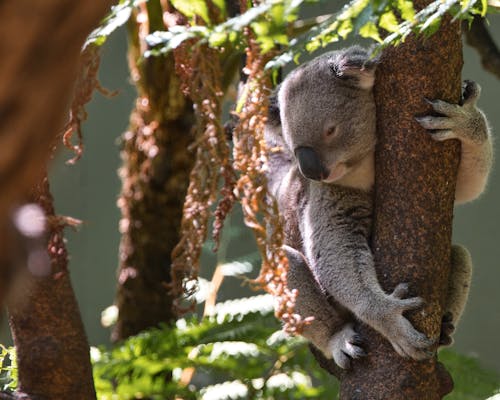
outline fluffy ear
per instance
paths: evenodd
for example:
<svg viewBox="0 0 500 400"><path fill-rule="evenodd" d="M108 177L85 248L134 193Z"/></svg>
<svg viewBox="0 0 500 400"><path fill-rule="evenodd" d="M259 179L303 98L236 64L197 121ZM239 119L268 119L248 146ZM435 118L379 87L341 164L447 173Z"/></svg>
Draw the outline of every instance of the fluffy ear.
<svg viewBox="0 0 500 400"><path fill-rule="evenodd" d="M371 56L370 52L367 50L358 46L354 46L337 53L328 60L330 68L337 78L348 81L354 82L355 85L363 89L371 89L374 83L376 67L379 61L379 58Z"/></svg>

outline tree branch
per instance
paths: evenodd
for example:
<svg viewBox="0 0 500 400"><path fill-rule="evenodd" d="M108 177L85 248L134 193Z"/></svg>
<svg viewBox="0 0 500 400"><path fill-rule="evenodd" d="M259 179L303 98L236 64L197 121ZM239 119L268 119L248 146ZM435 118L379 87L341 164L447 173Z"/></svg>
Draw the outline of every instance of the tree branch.
<svg viewBox="0 0 500 400"><path fill-rule="evenodd" d="M26 248L28 254L16 270L16 275L7 300L11 330L16 348L19 381L18 386L19 391L14 398L92 400L96 396L93 383L88 344L78 306L69 277L67 251L64 243L63 228L54 213L53 200L49 188L48 178L46 176L34 187L32 200L39 204L47 218L49 240L41 236L35 243L32 235L26 236ZM30 225L40 217L28 216Z"/></svg>
<svg viewBox="0 0 500 400"><path fill-rule="evenodd" d="M486 27L484 18L476 16L469 29L467 20L463 22L463 29L467 44L476 49L481 59L482 67L500 79L500 50Z"/></svg>

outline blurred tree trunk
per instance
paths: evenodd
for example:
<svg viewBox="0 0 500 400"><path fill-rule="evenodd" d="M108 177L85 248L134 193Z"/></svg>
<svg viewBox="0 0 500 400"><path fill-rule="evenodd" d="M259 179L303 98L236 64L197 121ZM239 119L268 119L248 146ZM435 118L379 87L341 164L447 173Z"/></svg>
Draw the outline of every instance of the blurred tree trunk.
<svg viewBox="0 0 500 400"><path fill-rule="evenodd" d="M435 143L413 118L431 111L423 97L458 103L461 93L461 75L462 61L460 23L450 23L450 18L446 18L440 30L429 39L410 37L401 45L384 51L376 79L375 96L377 106L379 143L377 151L374 223L372 248L374 252L379 280L386 291L391 292L398 283L409 282L411 296L422 296L426 303L423 309L409 316L415 327L434 339L439 336L450 265L450 248L455 185L459 156L459 142ZM370 338L367 344L368 357L354 363L352 369L343 375L341 382L341 399L384 399L427 400L440 399L453 388L451 378L435 357L426 361L418 362L398 356L387 341L368 327L361 327L362 336ZM414 1L417 9L424 7L428 1Z"/></svg>
<svg viewBox="0 0 500 400"><path fill-rule="evenodd" d="M0 3L0 35L4 38L0 47L0 180L2 196L0 201L1 271L0 303L4 301L5 292L9 290L9 303L10 321L18 358L19 390L28 393L24 398L55 398L91 399L95 397L89 358L89 350L76 302L66 270L67 261L60 227L54 228L49 246L57 251L52 253L53 271L62 273L42 278L28 274L24 260L16 259L16 241L9 226L11 213L16 204L24 201L44 170L54 140L62 128L72 95L82 46L87 36L113 4L114 0L95 2L77 2L66 0L19 0ZM38 183L34 197L41 200L48 213L54 215L47 180ZM13 286L13 279L22 286Z"/></svg>
<svg viewBox="0 0 500 400"><path fill-rule="evenodd" d="M52 197L49 190L48 178L44 176L33 191L32 200L40 205L46 214L48 222L49 238L46 248L50 258L50 266L46 272L43 266L45 260L43 256L34 252L28 253L29 261L34 269L28 269L25 263L19 267L14 280L14 285L8 298L8 307L12 334L16 348L19 378L18 391L26 394L31 399L60 399L87 400L96 398L91 369L89 348L78 306L71 284L68 269L68 259L63 236L64 227L55 216ZM33 264L33 256L37 260Z"/></svg>
<svg viewBox="0 0 500 400"><path fill-rule="evenodd" d="M39 177L41 168L45 165L55 136L62 129L77 72L78 61L83 42L115 0L107 0L96 2L76 2L68 0L18 0L0 2L0 35L3 39L0 48L0 139L0 186L2 195L0 199L0 231L2 235L2 244L7 251L0 252L0 266L8 265L7 259L9 246L5 224L14 204L24 199L27 193ZM8 281L8 274L3 267L0 273L0 301L2 303Z"/></svg>
<svg viewBox="0 0 500 400"><path fill-rule="evenodd" d="M122 189L118 204L121 210L120 231L122 235L119 258L118 285L115 302L119 309L119 317L112 335L114 341L124 339L145 329L176 320L172 307L172 300L165 285L170 282L171 251L179 241L179 231L184 201L194 157L188 148L192 141L191 131L194 120L192 105L182 93L180 80L176 74L173 53L160 57L141 58L147 47L144 39L147 33L166 29L162 19L163 11L159 0L151 0L129 21L129 64L132 78L138 92L135 109L131 113L129 130L123 134L122 165L119 173L122 180ZM169 15L175 20L174 14Z"/></svg>

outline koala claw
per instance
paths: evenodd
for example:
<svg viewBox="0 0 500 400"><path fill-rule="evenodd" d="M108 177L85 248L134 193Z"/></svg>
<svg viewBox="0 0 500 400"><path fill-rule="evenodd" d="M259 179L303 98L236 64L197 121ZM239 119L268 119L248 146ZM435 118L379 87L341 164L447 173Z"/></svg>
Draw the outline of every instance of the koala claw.
<svg viewBox="0 0 500 400"><path fill-rule="evenodd" d="M425 335L415 329L408 319L403 316L404 312L418 308L422 306L424 302L422 298L418 297L405 298L408 294L409 289L408 284L402 283L397 286L389 296L390 304L384 308L387 314L382 318L383 323L380 325L378 330L387 338L397 353L404 357L410 357L417 360L424 359L430 357L429 348L435 342Z"/></svg>
<svg viewBox="0 0 500 400"><path fill-rule="evenodd" d="M402 299L406 297L408 293L409 289L409 285L406 283L402 283L398 285L397 285L393 292L392 292L391 296L396 298L398 299Z"/></svg>
<svg viewBox="0 0 500 400"><path fill-rule="evenodd" d="M451 312L447 312L442 316L441 330L439 340L439 346L448 346L453 343L453 339L451 335L455 332L455 326L453 323L453 316Z"/></svg>
<svg viewBox="0 0 500 400"><path fill-rule="evenodd" d="M406 283L400 283L396 287L389 297L394 301L395 308L399 310L400 313L418 308L424 304L423 300L419 297L406 298L408 294L409 290L409 285ZM399 311L395 311L396 314Z"/></svg>
<svg viewBox="0 0 500 400"><path fill-rule="evenodd" d="M441 115L437 116L429 115L414 118L423 128L427 129L432 138L438 141L443 141L451 139L458 139L464 142L480 145L488 141L487 124L480 110L476 109L476 102L480 93L480 86L471 81L464 81L463 98L461 104L452 104L442 100L430 100L425 98L425 101L431 105L434 111Z"/></svg>
<svg viewBox="0 0 500 400"><path fill-rule="evenodd" d="M335 363L343 369L349 369L352 361L350 360L366 356L366 353L362 347L362 341L360 337L353 329L352 324L346 324L341 330L332 336L328 344L328 351L334 359Z"/></svg>
<svg viewBox="0 0 500 400"><path fill-rule="evenodd" d="M481 92L481 87L476 82L469 80L465 80L463 84L463 104L471 104L469 103L475 104L475 103L479 97Z"/></svg>
<svg viewBox="0 0 500 400"><path fill-rule="evenodd" d="M435 341L429 338L421 332L417 331L407 319L400 314L391 330L391 335L386 335L386 336L397 353L403 357L409 357L418 360L422 360L431 357L434 353L428 349L433 345Z"/></svg>
<svg viewBox="0 0 500 400"><path fill-rule="evenodd" d="M450 139L454 137L452 129L454 128L454 124L452 119L448 117L424 116L422 117L416 117L415 119L423 128L427 129L429 134L436 140L443 140Z"/></svg>
<svg viewBox="0 0 500 400"><path fill-rule="evenodd" d="M425 98L424 99L425 101L432 106L432 107L436 112L446 116L451 117L455 115L459 115L461 112L461 106L456 104L449 103L443 100L437 99L433 100Z"/></svg>

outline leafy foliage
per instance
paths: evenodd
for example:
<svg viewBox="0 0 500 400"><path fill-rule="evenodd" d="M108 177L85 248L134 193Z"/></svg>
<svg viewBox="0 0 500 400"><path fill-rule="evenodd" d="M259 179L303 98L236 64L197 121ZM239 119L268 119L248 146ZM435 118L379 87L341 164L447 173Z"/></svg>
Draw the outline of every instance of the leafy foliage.
<svg viewBox="0 0 500 400"><path fill-rule="evenodd" d="M94 373L96 386L100 399L173 398L176 394L188 399L259 399L263 398L292 399L321 398L328 390L328 397L338 389L336 383L323 372L310 373L315 368L306 343L302 339L285 337L273 315L271 295L260 295L217 304L215 315L199 320L195 317L179 320L175 328L165 326L160 329L153 329L131 338L115 348L108 351L104 349L93 349ZM327 387L313 387L313 379L332 383ZM184 374L192 370L196 372L189 384L183 381Z"/></svg>
<svg viewBox="0 0 500 400"><path fill-rule="evenodd" d="M195 317L179 320L175 327L165 326L160 329L152 329L130 338L112 349L92 348L91 355L94 366L94 377L99 400L165 399L180 396L184 399L218 400L231 399L315 399L334 398L338 392L338 385L334 378L318 368L304 340L285 336L272 314L272 299L270 295L260 295L217 304L214 316L199 320ZM438 356L453 376L456 389L446 398L450 400L482 400L498 392L500 388L500 378L497 373L484 369L476 359L458 354L449 350L442 350ZM17 371L14 348L6 349L3 345L0 349L0 383L4 391L11 392L17 387ZM184 376L191 371L196 372L188 383Z"/></svg>
<svg viewBox="0 0 500 400"><path fill-rule="evenodd" d="M119 5L114 6L108 16L104 20L99 27L98 27L88 36L84 45L84 49L91 45L102 46L110 35L117 29L126 23L129 19L132 13L133 7L135 7L139 0L120 0Z"/></svg>
<svg viewBox="0 0 500 400"><path fill-rule="evenodd" d="M213 48L230 48L243 51L246 45L243 32L246 27L251 28L259 45L264 53L281 45L284 52L269 63L268 67L277 68L293 60L297 61L302 51L313 52L320 48L354 34L377 41L381 46L396 45L402 42L411 33L430 35L437 30L443 17L450 13L454 19L471 20L472 15L482 15L500 12L498 2L485 0L436 0L420 11L415 11L412 0L352 0L336 13L320 17L307 26L307 32L296 38L303 24L299 19L300 11L309 3L322 3L326 0L266 0L253 5L245 13L228 19L224 0L215 0L210 3L216 6L225 20L217 25L210 19L209 6L207 0L171 0L171 4L190 21L189 25L174 25L167 31L157 31L150 34L147 40L152 50L145 52L144 56L159 55L173 50L186 40L198 38L198 44L208 43ZM83 48L91 44L101 46L115 30L126 23L132 14L133 7L149 0L121 0L98 27L89 36ZM299 22L298 27L293 24Z"/></svg>
<svg viewBox="0 0 500 400"><path fill-rule="evenodd" d="M295 23L298 22L300 12L307 3L318 3L322 0L266 0L249 8L246 12L217 24L210 20L209 6L205 0L174 0L173 5L189 19L189 25L176 25L165 31L158 31L150 34L147 41L151 49L143 56L159 55L173 50L186 40L198 39L198 44L208 43L213 48L230 48L242 52L246 45L243 31L249 27L264 54L280 45L284 52L268 63L268 68L278 68L293 60L297 61L300 54L306 51L310 53L354 34L375 40L381 47L400 44L411 33L430 35L436 31L445 15L450 14L456 19L469 19L474 15L485 16L488 10L495 10L486 0L436 0L420 11L415 10L411 0L352 0L336 13L318 18L309 25L307 31L298 37ZM122 0L98 29L93 32L87 42L101 45L113 31L130 17L131 10L138 1ZM227 15L223 0L213 2L219 9L223 16Z"/></svg>
<svg viewBox="0 0 500 400"><path fill-rule="evenodd" d="M0 346L0 390L7 392L12 392L17 387L18 381L16 354L14 348L7 348L1 344Z"/></svg>

